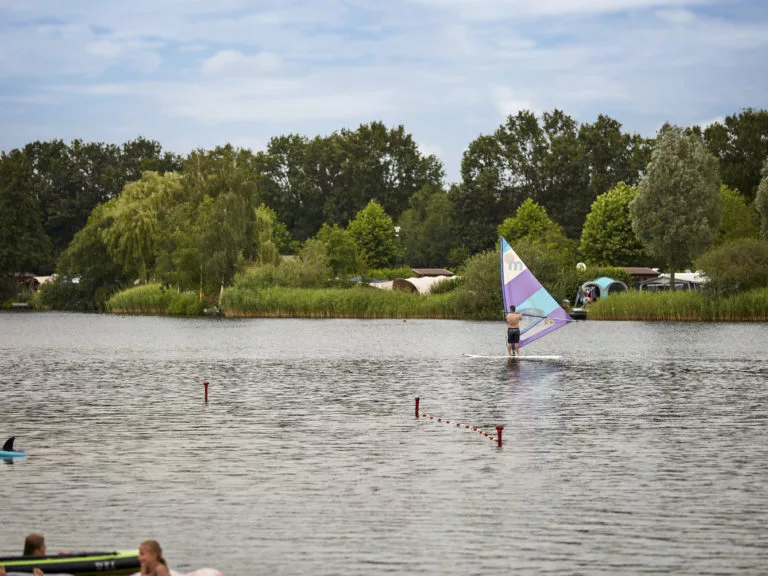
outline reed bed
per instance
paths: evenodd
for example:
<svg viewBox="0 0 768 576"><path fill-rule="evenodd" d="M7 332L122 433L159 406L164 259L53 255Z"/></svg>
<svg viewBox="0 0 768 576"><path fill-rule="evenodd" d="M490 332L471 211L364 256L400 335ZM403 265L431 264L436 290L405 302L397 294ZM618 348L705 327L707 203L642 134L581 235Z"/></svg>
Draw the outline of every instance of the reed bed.
<svg viewBox="0 0 768 576"><path fill-rule="evenodd" d="M295 317L308 318L426 318L440 319L458 318L454 297L450 293L427 296L361 287L346 289L308 289L279 287L265 288L257 291L235 288L226 291L221 306L226 317L258 317L281 318Z"/></svg>
<svg viewBox="0 0 768 576"><path fill-rule="evenodd" d="M106 304L107 310L112 313L127 315L162 315L195 316L202 314L205 303L200 302L199 295L190 292L178 293L176 289L164 287L157 283L152 283L135 287L113 295Z"/></svg>
<svg viewBox="0 0 768 576"><path fill-rule="evenodd" d="M710 294L696 291L682 291L654 293L641 291L632 291L625 293L612 295L590 305L587 316L591 320L632 320L655 321L768 321L768 288L763 288L729 296L714 296Z"/></svg>

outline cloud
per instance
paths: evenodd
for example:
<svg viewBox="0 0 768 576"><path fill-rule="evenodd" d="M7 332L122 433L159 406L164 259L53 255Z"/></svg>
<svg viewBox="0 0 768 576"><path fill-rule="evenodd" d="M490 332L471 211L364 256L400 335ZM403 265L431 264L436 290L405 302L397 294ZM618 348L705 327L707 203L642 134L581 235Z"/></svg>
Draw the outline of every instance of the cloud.
<svg viewBox="0 0 768 576"><path fill-rule="evenodd" d="M413 2L456 13L466 20L495 20L501 18L519 19L545 16L582 15L606 14L654 8L677 7L711 3L712 0L538 0L534 2L529 0L412 0Z"/></svg>
<svg viewBox="0 0 768 576"><path fill-rule="evenodd" d="M421 142L417 142L417 147L420 153L426 156L433 155L439 158L443 156L444 152L441 146L436 144L429 144Z"/></svg>
<svg viewBox="0 0 768 576"><path fill-rule="evenodd" d="M658 18L666 22L674 24L689 24L697 19L696 15L692 11L683 9L662 9L655 12Z"/></svg>
<svg viewBox="0 0 768 576"><path fill-rule="evenodd" d="M707 120L696 123L701 129L705 129L715 124L725 124L725 116L718 116Z"/></svg>
<svg viewBox="0 0 768 576"><path fill-rule="evenodd" d="M275 54L267 52L263 52L253 55L248 55L232 50L224 50L217 53L204 61L202 68L205 73L214 75L227 76L249 76L274 73L280 70L283 65L281 58Z"/></svg>
<svg viewBox="0 0 768 576"><path fill-rule="evenodd" d="M541 112L528 100L515 97L514 91L507 87L498 85L490 87L490 96L493 103L500 116L504 118L516 115L518 112L526 110L534 112L538 115Z"/></svg>
<svg viewBox="0 0 768 576"><path fill-rule="evenodd" d="M214 145L245 138L258 143L291 131L312 136L374 120L403 125L426 150L439 150L450 179L456 179L462 150L478 135L493 132L507 115L526 109L539 113L558 107L583 123L608 113L630 130L652 135L664 120L687 126L736 112L744 107L768 107L768 77L763 73L768 54L768 8L758 0L395 0L371 4L354 0L221 0L133 0L130 4L97 0L0 2L0 117L5 128L0 134L0 149L21 145L45 131L53 137L112 138L140 129L168 146Z"/></svg>

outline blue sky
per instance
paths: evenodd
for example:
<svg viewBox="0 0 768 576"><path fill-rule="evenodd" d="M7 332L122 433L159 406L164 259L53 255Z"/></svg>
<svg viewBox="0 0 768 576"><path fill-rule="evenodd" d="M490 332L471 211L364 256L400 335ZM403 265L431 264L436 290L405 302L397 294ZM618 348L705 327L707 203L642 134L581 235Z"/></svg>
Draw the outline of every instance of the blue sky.
<svg viewBox="0 0 768 576"><path fill-rule="evenodd" d="M666 121L681 125L706 124L747 107L768 109L768 3L763 0L378 0L0 0L0 149L8 150L34 140L75 139L121 143L139 135L159 141L167 149L184 154L195 148L228 143L258 150L273 136L297 132L311 137L378 119L391 126L403 124L425 152L436 154L444 163L449 181L458 181L461 153L473 139L496 129L508 115L525 108L539 112L561 108L581 122L592 122L602 112L622 122L627 130L650 136Z"/></svg>

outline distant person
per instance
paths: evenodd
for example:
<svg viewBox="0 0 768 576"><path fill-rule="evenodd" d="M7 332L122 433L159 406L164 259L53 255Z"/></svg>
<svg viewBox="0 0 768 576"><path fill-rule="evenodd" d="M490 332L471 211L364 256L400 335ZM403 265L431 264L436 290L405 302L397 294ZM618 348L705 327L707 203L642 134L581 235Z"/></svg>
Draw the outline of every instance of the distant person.
<svg viewBox="0 0 768 576"><path fill-rule="evenodd" d="M163 557L161 548L158 542L154 540L146 540L139 545L139 561L141 568L141 576L171 576L166 561Z"/></svg>
<svg viewBox="0 0 768 576"><path fill-rule="evenodd" d="M519 349L520 331L519 324L523 316L522 314L516 313L516 309L514 305L509 306L509 312L506 317L507 327L507 342L508 354L510 357L514 355L519 355Z"/></svg>

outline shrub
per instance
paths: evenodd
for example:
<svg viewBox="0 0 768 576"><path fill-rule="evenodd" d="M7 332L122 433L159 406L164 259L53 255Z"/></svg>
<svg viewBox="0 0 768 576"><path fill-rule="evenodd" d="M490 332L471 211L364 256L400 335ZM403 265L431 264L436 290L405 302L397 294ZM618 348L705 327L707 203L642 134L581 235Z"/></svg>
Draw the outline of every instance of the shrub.
<svg viewBox="0 0 768 576"><path fill-rule="evenodd" d="M449 293L455 290L463 284L463 277L457 276L444 279L435 283L430 287L429 294L433 295Z"/></svg>
<svg viewBox="0 0 768 576"><path fill-rule="evenodd" d="M466 261L463 276L462 286L455 292L457 309L460 315L481 319L498 319L504 310L501 283L499 256L496 251L486 251L471 257Z"/></svg>
<svg viewBox="0 0 768 576"><path fill-rule="evenodd" d="M704 272L710 280L710 287L717 293L725 295L768 286L768 242L754 239L744 238L728 242L710 250L696 260L696 267Z"/></svg>

